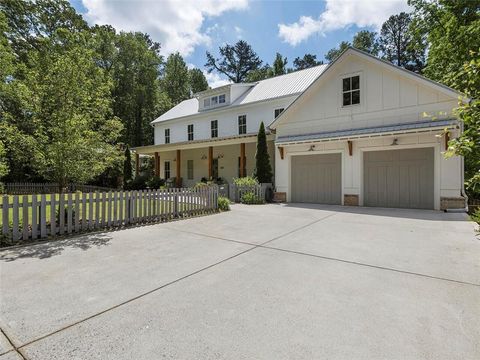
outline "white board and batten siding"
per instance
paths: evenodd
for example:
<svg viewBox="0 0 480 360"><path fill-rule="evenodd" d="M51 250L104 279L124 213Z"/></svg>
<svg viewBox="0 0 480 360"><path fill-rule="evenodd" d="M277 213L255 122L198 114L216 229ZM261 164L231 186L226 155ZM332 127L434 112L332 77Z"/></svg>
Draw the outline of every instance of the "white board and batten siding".
<svg viewBox="0 0 480 360"><path fill-rule="evenodd" d="M454 94L415 76L395 69L378 61L371 61L360 55L352 53L344 56L320 77L303 96L301 96L275 125L277 136L297 135L417 122L424 122L430 119L448 119L455 118L453 111L458 105L458 99ZM315 151L308 153L309 143L284 146L284 159L275 156L276 180L277 191L286 192L288 201L292 201L292 158L296 155L304 155L326 153L339 153L342 159L342 194L351 194L359 196L360 205L364 205L364 154L370 151L379 151L421 148L433 148L433 179L434 203L433 208L439 209L441 196L459 196L462 188L461 179L461 170L462 162L460 157L445 159L442 153L445 149L444 139L438 136L441 131L435 132L353 139L353 153L350 157L347 140L315 143ZM360 75L360 104L344 107L341 102L342 96L342 78ZM457 136L459 130L452 130L451 137ZM396 146L391 145L396 137Z"/></svg>

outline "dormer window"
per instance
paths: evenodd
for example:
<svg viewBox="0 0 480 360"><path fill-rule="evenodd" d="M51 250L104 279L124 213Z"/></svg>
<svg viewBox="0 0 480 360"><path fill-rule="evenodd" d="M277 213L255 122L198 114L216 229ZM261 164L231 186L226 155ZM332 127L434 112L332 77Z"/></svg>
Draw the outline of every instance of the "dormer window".
<svg viewBox="0 0 480 360"><path fill-rule="evenodd" d="M356 76L348 77L342 79L342 92L343 106L355 105L360 103L360 76Z"/></svg>
<svg viewBox="0 0 480 360"><path fill-rule="evenodd" d="M214 106L218 104L218 96L215 96L211 97L211 106Z"/></svg>
<svg viewBox="0 0 480 360"><path fill-rule="evenodd" d="M209 108L218 106L220 104L225 104L226 102L226 94L220 94L222 95L217 95L206 98L203 99L203 107L205 108Z"/></svg>
<svg viewBox="0 0 480 360"><path fill-rule="evenodd" d="M219 103L221 104L225 103L225 94L221 94L223 95L219 95L218 100Z"/></svg>
<svg viewBox="0 0 480 360"><path fill-rule="evenodd" d="M204 107L209 107L210 105L210 98L206 98L205 100L204 98Z"/></svg>

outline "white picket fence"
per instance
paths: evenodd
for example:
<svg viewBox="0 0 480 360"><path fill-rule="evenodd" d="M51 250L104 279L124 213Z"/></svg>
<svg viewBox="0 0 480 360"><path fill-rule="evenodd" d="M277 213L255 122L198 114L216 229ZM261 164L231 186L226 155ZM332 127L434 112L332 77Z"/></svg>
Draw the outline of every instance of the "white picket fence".
<svg viewBox="0 0 480 360"><path fill-rule="evenodd" d="M58 183L37 183L26 182L22 183L4 183L5 192L8 194L48 194L55 193L59 191L59 187ZM92 185L70 183L65 187L64 192L72 192L79 191L84 192L107 191L113 191L114 189Z"/></svg>
<svg viewBox="0 0 480 360"><path fill-rule="evenodd" d="M133 225L159 222L205 214L217 211L218 207L218 190L216 186L189 189L181 188L122 192L124 191L84 193L17 195L4 195L0 204L1 222L1 237L2 243L7 244L97 230L110 229Z"/></svg>

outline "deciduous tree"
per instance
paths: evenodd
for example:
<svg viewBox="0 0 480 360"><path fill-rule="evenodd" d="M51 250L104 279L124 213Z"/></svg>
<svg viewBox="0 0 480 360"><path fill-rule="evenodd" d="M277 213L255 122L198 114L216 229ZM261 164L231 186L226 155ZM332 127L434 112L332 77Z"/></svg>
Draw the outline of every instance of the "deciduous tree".
<svg viewBox="0 0 480 360"><path fill-rule="evenodd" d="M317 56L312 54L311 54L306 53L302 58L298 57L294 59L293 63L294 65L294 70L301 70L315 66L319 65L323 63L322 61L317 61Z"/></svg>

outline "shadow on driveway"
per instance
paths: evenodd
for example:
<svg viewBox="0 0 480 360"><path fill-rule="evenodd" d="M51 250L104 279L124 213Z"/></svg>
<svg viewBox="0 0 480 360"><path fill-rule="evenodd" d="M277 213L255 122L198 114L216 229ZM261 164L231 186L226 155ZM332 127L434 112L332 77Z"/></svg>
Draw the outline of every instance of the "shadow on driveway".
<svg viewBox="0 0 480 360"><path fill-rule="evenodd" d="M54 240L43 243L33 244L22 246L6 249L0 253L0 261L4 261L9 262L24 258L33 258L42 259L49 258L53 256L60 255L66 248L77 248L85 251L94 247L100 247L108 245L112 237L106 233L98 233L94 234L90 234L63 240Z"/></svg>

